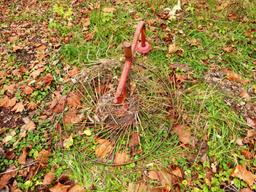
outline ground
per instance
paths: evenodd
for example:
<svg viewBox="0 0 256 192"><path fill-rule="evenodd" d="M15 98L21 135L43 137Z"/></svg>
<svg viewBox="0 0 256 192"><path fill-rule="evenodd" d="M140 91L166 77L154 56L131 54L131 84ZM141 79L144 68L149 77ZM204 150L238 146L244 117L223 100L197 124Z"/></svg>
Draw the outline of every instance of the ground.
<svg viewBox="0 0 256 192"><path fill-rule="evenodd" d="M213 0L183 0L180 8L173 14L173 7L178 3L173 0L152 0L146 1L124 0L103 1L63 0L54 1L44 0L17 0L9 1L5 0L0 2L0 121L0 191L49 191L53 192L64 191L218 191L241 191L246 192L256 190L256 156L255 151L256 129L256 107L255 100L256 92L255 75L256 53L255 45L256 41L256 2L247 0L225 0L221 1ZM131 40L137 23L142 20L146 21L148 41L152 44L153 50L146 56L137 56L135 64L147 63L161 70L160 76L170 83L170 96L173 103L165 110L169 113L165 118L171 125L167 138L150 155L139 161L122 166L108 166L95 163L86 158L87 152L96 150L88 144L93 138L93 130L80 123L85 119L90 102L86 105L79 90L78 81L84 78L82 73L108 58L123 63L122 42Z"/></svg>

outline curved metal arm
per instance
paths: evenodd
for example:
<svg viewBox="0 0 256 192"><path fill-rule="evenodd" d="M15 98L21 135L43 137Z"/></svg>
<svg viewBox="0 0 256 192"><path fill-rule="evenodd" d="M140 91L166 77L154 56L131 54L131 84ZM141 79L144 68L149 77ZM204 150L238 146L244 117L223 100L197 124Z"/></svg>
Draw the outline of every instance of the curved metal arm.
<svg viewBox="0 0 256 192"><path fill-rule="evenodd" d="M132 45L128 42L124 42L123 48L124 46L125 62L124 67L121 75L117 89L115 95L114 103L118 104L123 103L126 97L126 82L128 78L132 63L134 61L135 57L136 51L142 54L146 54L147 53L151 50L151 46L146 40L146 30L145 23L144 21L140 21L137 26L134 35L132 43Z"/></svg>

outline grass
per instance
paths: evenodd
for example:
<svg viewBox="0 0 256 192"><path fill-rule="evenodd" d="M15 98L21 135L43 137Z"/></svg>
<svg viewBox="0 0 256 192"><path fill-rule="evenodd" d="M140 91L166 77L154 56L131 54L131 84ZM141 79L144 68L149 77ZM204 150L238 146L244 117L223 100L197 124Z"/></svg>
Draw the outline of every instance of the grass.
<svg viewBox="0 0 256 192"><path fill-rule="evenodd" d="M152 19L157 21L157 26L148 26L148 37L154 47L151 53L145 57L138 56L137 63L148 63L159 68L169 74L169 65L175 63L185 64L189 66L192 77L197 83L185 83L185 90L179 95L180 90L170 89L180 97L176 99L177 109L181 114L183 122L189 125L193 136L202 143L206 141L208 148L206 161L202 163L199 156L200 146L189 148L180 146L179 139L175 134L171 134L159 149L141 161L120 167L105 166L93 163L86 159L85 151L80 151L88 146L86 138L77 134L79 130L86 127L64 127L64 136L74 133L74 145L69 149L60 149L56 146L60 138L59 133L55 132L54 124L47 120L41 120L35 117L38 122L38 128L18 143L14 149L19 155L23 148L29 144L34 145L28 157L35 157L40 150L47 147L47 142L51 136L52 154L47 170L52 167L56 167L56 177L66 172L77 182L89 189L97 191L126 191L129 183L141 180L145 171L151 164L155 166L166 167L170 164L178 164L184 172L184 178L181 184L181 189L185 191L224 191L224 187L233 186L238 190L246 187L245 182L230 177L233 167L239 163L245 163L253 167L256 162L245 159L241 152L247 147L236 145L236 139L245 136L247 127L243 117L226 104L225 100L228 96L219 89L204 82L204 75L213 65L219 69L228 68L249 79L253 78L256 55L254 45L256 40L245 35L248 30L255 28L254 23L248 22L229 21L227 17L232 11L241 16L245 16L250 20L255 19L255 3L248 1L236 1L230 6L220 11L216 11L217 1L212 0L208 2L208 9L200 7L200 3L192 1L184 7L184 13L181 18L171 21L158 21L155 12L158 13L165 8L174 6L175 1L152 0L148 1L138 1L128 4L114 6L116 10L112 13L103 12L103 7L114 7L109 2L101 3L101 7L89 12L90 22L89 31L84 32L80 23L69 26L69 21L75 21L79 19L79 7L72 7L68 1L60 1L56 3L49 1L43 1L50 4L51 8L41 15L36 12L25 12L17 15L13 14L9 22L17 22L30 20L39 23L43 21L48 22L49 32L63 39L72 32L72 37L68 43L61 42L60 51L50 54L47 70L53 73L56 84L48 90L34 92L31 97L31 101L50 101L49 95L61 85L65 76L55 71L62 71L64 65L77 66L81 68L90 67L98 60L104 58L113 58L119 61L122 56L122 42L131 40L135 26L139 20L144 19L148 21ZM166 33L160 26L161 22L166 24L175 39L175 43L185 51L182 55L168 54L168 45L164 40ZM24 184L23 177L16 180L23 190L34 187L38 183L42 183L43 175L41 172L32 180L33 184L29 183ZM212 177L211 186L207 185L205 178L208 172L213 166L217 166L219 171ZM17 162L1 159L0 168L4 167ZM10 66L15 66L15 56L9 55L7 61ZM232 53L225 52L223 48L229 45L233 45L235 49ZM81 7L94 6L97 1L84 2ZM67 93L73 85L65 83L63 94ZM93 39L88 41L84 38L86 33L93 33ZM194 38L201 43L195 47L189 42ZM10 144L10 146L18 139L18 130ZM193 180L193 184L189 184L189 180ZM191 156L196 158L191 162ZM6 84L10 81L6 78ZM194 179L196 172L198 176ZM16 7L15 3L11 7ZM57 118L62 119L61 115Z"/></svg>

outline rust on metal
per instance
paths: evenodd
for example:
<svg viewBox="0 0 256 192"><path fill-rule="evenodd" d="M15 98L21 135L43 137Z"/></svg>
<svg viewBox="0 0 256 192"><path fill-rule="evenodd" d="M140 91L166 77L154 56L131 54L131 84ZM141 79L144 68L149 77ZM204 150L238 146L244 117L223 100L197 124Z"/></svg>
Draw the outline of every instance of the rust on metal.
<svg viewBox="0 0 256 192"><path fill-rule="evenodd" d="M138 52L143 55L148 53L151 49L151 45L147 42L146 37L146 28L145 23L146 22L142 21L138 23L133 39L132 44L128 42L124 42L123 46L124 50L125 62L124 66L119 82L117 89L115 94L114 103L119 104L123 103L124 102L127 95L126 84L126 82L129 76L129 72L130 70L135 57L136 52Z"/></svg>

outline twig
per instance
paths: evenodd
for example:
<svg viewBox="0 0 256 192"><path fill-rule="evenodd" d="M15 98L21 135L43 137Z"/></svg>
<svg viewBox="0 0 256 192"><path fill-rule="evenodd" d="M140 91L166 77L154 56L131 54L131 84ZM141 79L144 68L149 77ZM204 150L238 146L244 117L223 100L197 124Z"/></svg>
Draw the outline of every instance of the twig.
<svg viewBox="0 0 256 192"><path fill-rule="evenodd" d="M18 168L10 170L5 171L0 173L0 176L5 174L13 172L18 171L27 167L34 165L38 163L37 161L34 161L30 162Z"/></svg>

